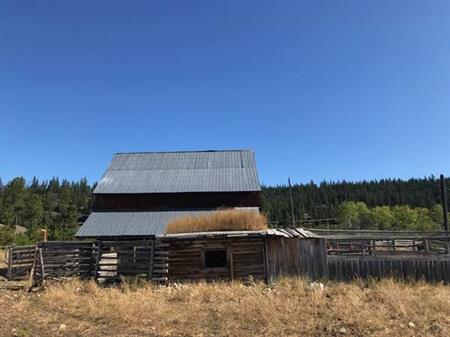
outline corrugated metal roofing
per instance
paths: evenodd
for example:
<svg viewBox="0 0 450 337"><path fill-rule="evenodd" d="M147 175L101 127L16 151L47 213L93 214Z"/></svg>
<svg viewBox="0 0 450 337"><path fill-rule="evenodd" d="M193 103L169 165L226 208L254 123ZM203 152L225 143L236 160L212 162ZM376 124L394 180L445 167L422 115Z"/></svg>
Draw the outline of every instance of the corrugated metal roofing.
<svg viewBox="0 0 450 337"><path fill-rule="evenodd" d="M146 236L164 234L167 223L176 218L188 215L194 215L192 216L207 214L213 212L212 210L197 210L195 211L163 211L141 212L92 212L88 218L76 234L77 237L92 237L129 236ZM259 212L259 208L246 208L246 210Z"/></svg>
<svg viewBox="0 0 450 337"><path fill-rule="evenodd" d="M315 234L308 230L306 230L302 228L279 228L277 229L268 229L267 231L269 235L281 236L283 237L290 238L294 237L309 238L319 238L319 236Z"/></svg>
<svg viewBox="0 0 450 337"><path fill-rule="evenodd" d="M257 191L261 190L253 151L247 150L225 151L141 153L121 153L115 154L110 165L93 193L167 193L190 192L224 192Z"/></svg>
<svg viewBox="0 0 450 337"><path fill-rule="evenodd" d="M271 229L255 231L225 231L203 232L182 233L172 234L166 234L158 235L158 237L169 238L182 239L215 238L222 238L245 237L275 236L289 238L320 238L320 237L308 231L301 228L294 228L290 229Z"/></svg>

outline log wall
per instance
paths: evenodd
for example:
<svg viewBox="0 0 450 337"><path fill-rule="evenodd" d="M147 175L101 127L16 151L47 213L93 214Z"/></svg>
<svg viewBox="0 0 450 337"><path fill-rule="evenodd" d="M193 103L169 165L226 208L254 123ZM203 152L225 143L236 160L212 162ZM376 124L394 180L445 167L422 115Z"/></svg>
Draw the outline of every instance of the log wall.
<svg viewBox="0 0 450 337"><path fill-rule="evenodd" d="M243 239L237 238L225 238L223 239L178 239L174 240L168 239L164 240L169 244L168 250L169 254L169 266L168 275L169 281L204 280L208 281L219 280L223 280L244 279L250 277L260 280L265 280L265 267L264 238ZM218 268L207 268L205 265L205 250L226 250L227 254L227 263L226 267Z"/></svg>

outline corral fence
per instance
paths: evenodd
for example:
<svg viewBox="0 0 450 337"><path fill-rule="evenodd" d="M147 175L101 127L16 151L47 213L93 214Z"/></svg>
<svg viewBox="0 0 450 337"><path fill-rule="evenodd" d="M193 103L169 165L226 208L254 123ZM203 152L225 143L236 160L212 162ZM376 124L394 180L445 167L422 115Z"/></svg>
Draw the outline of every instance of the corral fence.
<svg viewBox="0 0 450 337"><path fill-rule="evenodd" d="M306 268L313 271L316 265L323 265L324 270L319 274L332 280L343 281L358 278L373 278L394 277L404 279L424 279L431 282L441 282L450 283L450 236L444 232L407 232L312 230L313 233L325 239L317 249L322 253L307 255L312 257ZM169 243L157 238L153 239L120 241L107 240L103 241L60 241L40 242L35 245L8 248L6 256L7 268L7 279L12 280L21 280L29 278L35 281L51 278L70 277L94 278L99 281L112 281L129 276L141 277L152 281L165 282L170 278L169 263ZM295 253L291 260L296 261L303 256L302 249L288 250ZM299 263L295 262L290 268L299 276L303 271L296 267ZM272 251L278 256L284 251L282 245ZM287 263L288 257L283 257L278 263ZM172 272L182 270L174 264ZM318 256L324 257L319 262Z"/></svg>
<svg viewBox="0 0 450 337"><path fill-rule="evenodd" d="M19 246L7 248L7 280L22 280L30 278L34 282L50 278L75 277L88 278L92 277L100 281L108 281L117 280L124 276L139 276L159 282L167 281L168 260L168 254L165 250L165 245L157 240L141 240L137 241L57 241L39 242L31 246Z"/></svg>
<svg viewBox="0 0 450 337"><path fill-rule="evenodd" d="M34 260L35 250L35 245L26 245L28 246L6 247L5 254L5 260L7 268L6 275L7 280L20 280L28 277L32 268Z"/></svg>
<svg viewBox="0 0 450 337"><path fill-rule="evenodd" d="M379 279L389 277L406 280L425 280L431 282L439 282L450 283L450 256L413 256L409 255L405 256L354 256L332 255L327 257L328 263L328 274L330 279L341 281L348 281L357 278L372 278Z"/></svg>
<svg viewBox="0 0 450 337"><path fill-rule="evenodd" d="M341 281L345 281L357 278L376 278L393 277L407 280L411 279L450 283L450 235L443 231L382 231L360 230L330 230L310 229L316 234L326 239L328 274L330 279Z"/></svg>
<svg viewBox="0 0 450 337"><path fill-rule="evenodd" d="M105 280L115 280L122 276L140 276L155 281L163 282L167 281L168 265L168 259L167 244L161 242L157 240L133 240L129 241L101 241L97 243L95 257L96 255L95 267L93 276L98 279Z"/></svg>
<svg viewBox="0 0 450 337"><path fill-rule="evenodd" d="M35 249L34 260L32 269L33 275L33 279L37 280L47 278L70 277L76 276L79 277L89 277L93 275L96 258L96 243L86 241L50 241L46 242L40 242L35 245Z"/></svg>

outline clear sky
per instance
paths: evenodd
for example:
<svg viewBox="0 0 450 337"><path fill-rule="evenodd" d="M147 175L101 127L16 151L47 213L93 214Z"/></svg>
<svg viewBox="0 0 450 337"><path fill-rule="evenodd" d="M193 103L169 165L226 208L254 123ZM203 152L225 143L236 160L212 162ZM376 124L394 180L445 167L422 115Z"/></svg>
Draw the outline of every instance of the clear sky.
<svg viewBox="0 0 450 337"><path fill-rule="evenodd" d="M0 0L0 176L4 182L15 176L45 179L55 176L71 179L86 177L92 182L99 179L114 152L251 148L255 150L261 181L266 184L283 184L290 175L294 182L330 180L357 180L388 177L410 178L442 173L450 176L450 1L339 0L319 1L129 1L46 1Z"/></svg>

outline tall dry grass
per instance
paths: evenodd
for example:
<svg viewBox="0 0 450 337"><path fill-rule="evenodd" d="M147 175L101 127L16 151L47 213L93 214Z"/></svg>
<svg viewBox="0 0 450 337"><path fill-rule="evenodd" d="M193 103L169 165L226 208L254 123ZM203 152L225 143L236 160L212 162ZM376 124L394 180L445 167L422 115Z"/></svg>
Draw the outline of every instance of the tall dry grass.
<svg viewBox="0 0 450 337"><path fill-rule="evenodd" d="M0 268L5 268L7 267L6 258L6 251L1 249L0 250Z"/></svg>
<svg viewBox="0 0 450 337"><path fill-rule="evenodd" d="M217 231L253 230L264 230L268 228L267 218L262 214L250 211L229 209L222 210L219 210L206 215L188 216L175 219L168 223L166 230L167 234L176 233L202 232Z"/></svg>
<svg viewBox="0 0 450 337"><path fill-rule="evenodd" d="M378 282L328 283L324 289L312 288L307 280L295 278L285 278L270 286L262 284L244 285L240 283L204 283L165 287L146 284L128 284L113 288L101 288L93 282L81 282L76 280L51 286L42 294L13 298L7 303L0 293L0 314L4 316L5 327L0 327L0 336L7 336L10 329L23 329L23 336L217 336L307 336L450 336L450 290L449 286L420 283L402 283L391 280ZM66 329L58 329L63 323Z"/></svg>

